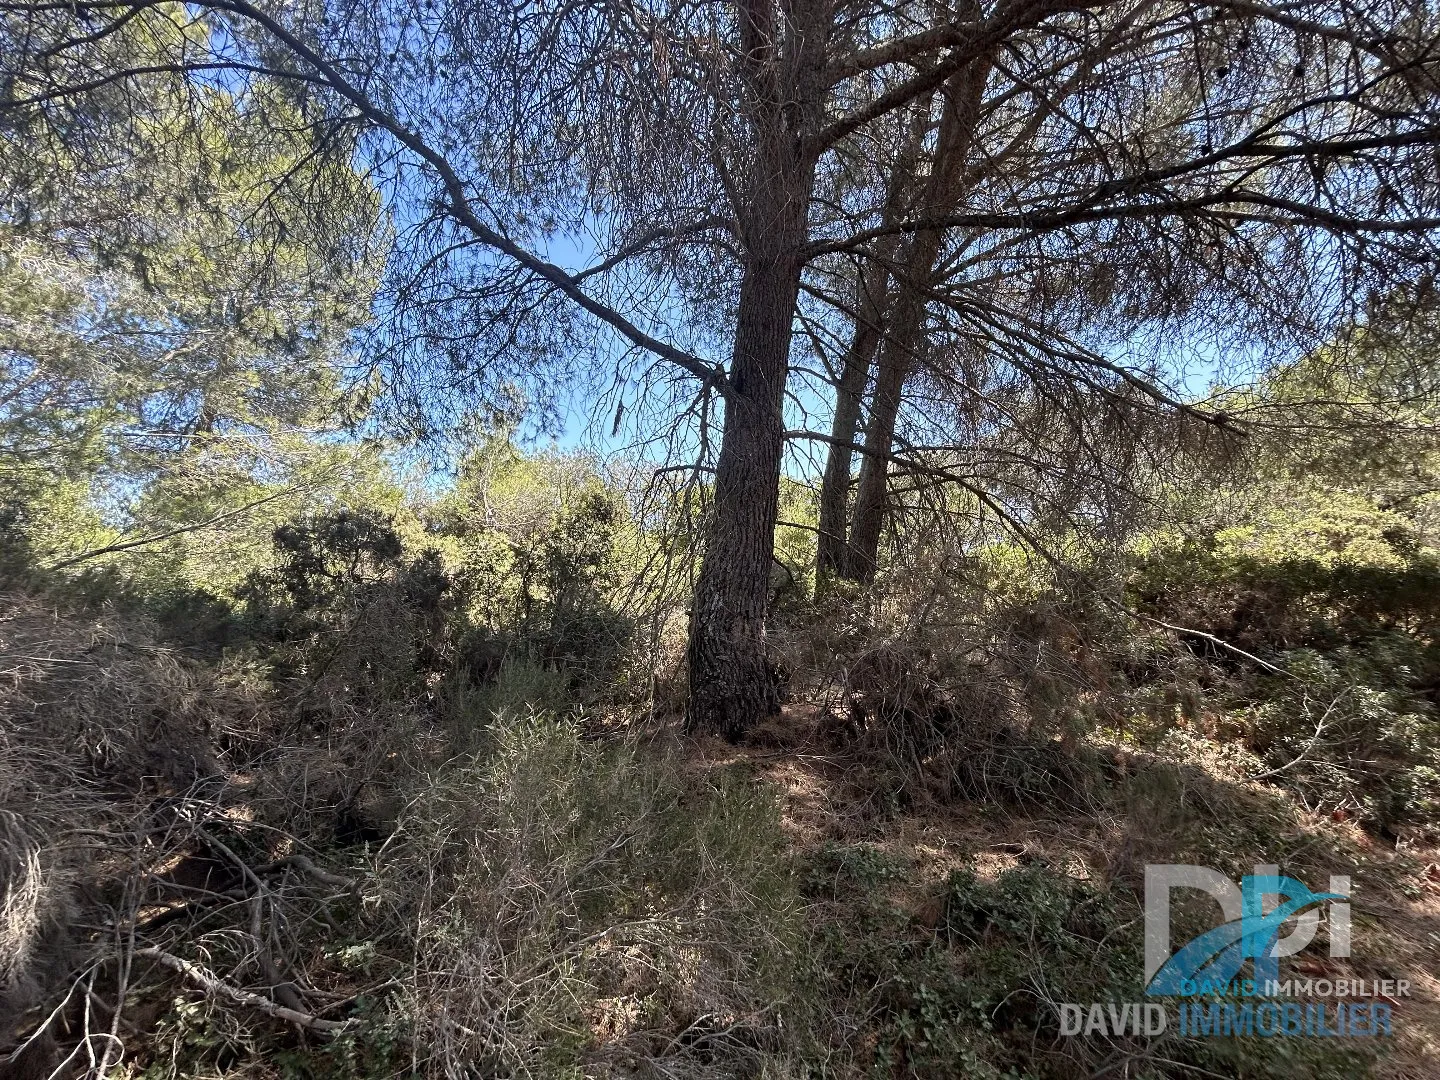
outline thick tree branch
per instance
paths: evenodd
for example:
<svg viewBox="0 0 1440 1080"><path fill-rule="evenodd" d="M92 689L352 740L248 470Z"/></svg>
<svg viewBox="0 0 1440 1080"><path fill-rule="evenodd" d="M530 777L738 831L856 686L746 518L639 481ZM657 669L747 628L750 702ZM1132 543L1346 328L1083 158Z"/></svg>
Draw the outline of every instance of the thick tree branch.
<svg viewBox="0 0 1440 1080"><path fill-rule="evenodd" d="M329 61L266 12L243 0L198 0L194 7L225 12L255 24L287 49L298 61L311 68L325 85L348 102L372 126L387 133L433 169L445 191L447 213L484 244L501 253L546 282L636 346L678 366L706 384L728 394L728 385L720 368L645 332L627 317L582 290L578 277L539 257L485 223L473 208L463 181L443 154L429 145L418 133L376 104ZM314 82L313 76L279 69L271 73L276 77ZM155 6L145 0L139 0L139 6ZM105 6L136 6L131 4Z"/></svg>

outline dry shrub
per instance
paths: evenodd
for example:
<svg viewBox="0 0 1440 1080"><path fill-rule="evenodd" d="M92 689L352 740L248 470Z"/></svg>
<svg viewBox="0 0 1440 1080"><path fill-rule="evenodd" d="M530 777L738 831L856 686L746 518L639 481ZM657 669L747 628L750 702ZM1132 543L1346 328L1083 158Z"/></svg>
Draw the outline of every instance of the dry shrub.
<svg viewBox="0 0 1440 1080"><path fill-rule="evenodd" d="M914 643L894 636L868 644L847 659L843 671L844 699L848 707L847 740L852 750L884 764L886 774L897 777L906 797L958 798L1013 805L1084 804L1093 780L1093 770L1073 741L1057 735L1043 717L1037 720L1029 689L1008 675L1005 665L966 659L982 651L952 644L952 652Z"/></svg>
<svg viewBox="0 0 1440 1080"><path fill-rule="evenodd" d="M225 696L200 667L185 662L176 651L158 644L153 627L145 620L107 611L86 619L61 616L36 599L11 595L0 599L0 679L0 700L13 753L38 766L32 755L63 760L63 771L112 792L141 790L176 792L219 772L210 747L211 737L225 712ZM43 786L57 788L53 774Z"/></svg>
<svg viewBox="0 0 1440 1080"><path fill-rule="evenodd" d="M571 727L532 717L496 721L485 753L455 761L416 782L416 797L378 861L376 879L389 926L410 928L409 968L400 978L404 1007L433 1074L550 1075L608 1074L649 1060L670 1076L734 1076L777 1050L784 1037L778 1014L785 997L798 909L772 797L741 779L688 779L675 761L626 739L585 740Z"/></svg>
<svg viewBox="0 0 1440 1080"><path fill-rule="evenodd" d="M271 688L270 719L248 730L246 747L235 746L226 761L249 772L252 784L245 798L259 816L315 843L382 840L393 826L398 788L453 751L458 705L452 692L463 673L451 670L449 679L429 663L442 630L432 599L414 597L405 581L386 580L338 593L303 633L255 655L249 663L267 668L265 676ZM226 658L232 668L241 668L239 658Z"/></svg>
<svg viewBox="0 0 1440 1080"><path fill-rule="evenodd" d="M0 875L0 1012L18 1018L62 983L84 954L71 926L110 899L117 874L128 868L127 852L148 839L145 826L154 802L222 785L210 742L231 703L203 672L160 645L148 623L109 611L81 619L65 617L34 597L13 594L0 598L0 741Z"/></svg>
<svg viewBox="0 0 1440 1080"><path fill-rule="evenodd" d="M71 945L68 929L74 906L71 893L73 876L58 858L54 849L45 847L27 832L23 819L11 810L0 811L0 1009L16 1016L43 998L50 982L69 968Z"/></svg>
<svg viewBox="0 0 1440 1080"><path fill-rule="evenodd" d="M277 701L263 664L242 654L206 664L164 644L150 621L112 609L67 613L33 595L0 596L0 1019L0 1075L36 1050L43 1051L27 1067L43 1076L66 1061L88 1062L94 1071L145 1050L147 1038L129 1017L142 1001L172 1000L178 982L194 993L196 981L130 958L151 947L218 966L210 973L245 993L266 995L275 963L261 940L313 922L320 895L337 891L306 872L305 839L330 834L338 805L391 751L391 741L360 730L370 717L298 726L284 699ZM239 1031L267 1023L262 1010L219 995ZM287 941L275 955L299 952ZM305 985L304 971L292 971L291 980Z"/></svg>
<svg viewBox="0 0 1440 1080"><path fill-rule="evenodd" d="M7 597L0 629L4 752L0 765L0 1062L19 1046L42 1050L39 1076L66 1062L155 1069L154 1075L273 1075L272 1054L293 1048L297 1013L323 1059L338 1067L358 1053L380 1074L412 1059L431 1075L557 1075L616 1072L646 1060L674 1077L731 1076L773 1065L789 1037L780 1020L800 915L774 801L745 778L687 773L675 757L627 738L585 739L575 726L535 718L500 694L471 703L469 753L453 757L458 706L436 681L406 671L415 624L378 589L363 604L336 614L318 648L309 638L274 650L233 649L217 662L198 662L164 646L150 623L112 611L63 615L31 597ZM512 672L506 694L528 698L534 682Z"/></svg>
<svg viewBox="0 0 1440 1080"><path fill-rule="evenodd" d="M1071 747L1056 739L1038 739L1015 726L998 726L981 738L973 737L948 755L946 763L950 796L986 803L1050 809L1061 807L1084 812L1094 805L1100 774L1097 762L1086 747Z"/></svg>

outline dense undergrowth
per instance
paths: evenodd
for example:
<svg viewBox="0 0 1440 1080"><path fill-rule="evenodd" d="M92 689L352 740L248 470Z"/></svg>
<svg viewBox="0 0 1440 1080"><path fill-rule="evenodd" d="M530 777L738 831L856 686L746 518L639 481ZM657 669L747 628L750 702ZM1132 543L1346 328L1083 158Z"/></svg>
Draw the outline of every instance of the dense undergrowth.
<svg viewBox="0 0 1440 1080"><path fill-rule="evenodd" d="M514 460L512 469L558 469L562 484L484 482L482 520L448 496L386 516L358 507L281 522L217 590L186 585L186 561L214 556L188 536L137 561L101 560L65 573L45 569L32 533L12 527L0 623L5 753L0 769L5 1075L216 1076L1127 1077L1346 1077L1405 1071L1431 1038L1418 1023L1398 1057L1357 1041L1061 1037L1055 1004L1137 999L1144 864L1194 860L1235 876L1264 861L1316 880L1343 867L1362 890L1353 975L1407 972L1425 946L1384 905L1425 903L1434 888L1416 855L1435 843L1437 557L1418 516L1401 529L1385 514L1246 530L1136 546L1117 602L1086 567L1019 573L1014 551L995 546L946 575L897 562L871 591L777 596L777 666L788 675L786 713L725 751L677 734L679 610L651 569L665 548L627 518L622 495L572 463Z"/></svg>
<svg viewBox="0 0 1440 1080"><path fill-rule="evenodd" d="M0 10L0 1080L599 1080L1184 1080L1238 1077L1427 1080L1440 1050L1440 448L1436 4L779 4L408 4L5 0ZM1327 922L1291 970L1329 978L1409 979L1392 1040L1062 1034L1061 1004L1134 1002L1142 992L1146 867L1198 863L1233 879L1270 864L1317 887L1338 873L1353 882L1353 956L1328 956L1343 923ZM1175 938L1214 927L1215 911L1198 895L1174 903Z"/></svg>

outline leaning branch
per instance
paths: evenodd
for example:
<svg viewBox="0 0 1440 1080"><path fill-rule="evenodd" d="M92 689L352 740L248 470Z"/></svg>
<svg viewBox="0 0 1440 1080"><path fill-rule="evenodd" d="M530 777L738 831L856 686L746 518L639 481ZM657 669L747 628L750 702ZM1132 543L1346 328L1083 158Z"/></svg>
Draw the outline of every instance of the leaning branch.
<svg viewBox="0 0 1440 1080"><path fill-rule="evenodd" d="M1269 672L1293 678L1293 674L1285 669L1234 645L1217 636L1207 632L1173 624L1135 611L1114 601L1110 602L1124 613L1135 619L1181 635L1202 639L1232 654L1251 661Z"/></svg>
<svg viewBox="0 0 1440 1080"><path fill-rule="evenodd" d="M235 509L221 513L203 521L182 526L149 536L129 541L119 542L85 552L50 566L49 571L57 571L105 555L134 549L176 536L196 532L242 515L261 506L296 492L298 488L290 487Z"/></svg>
<svg viewBox="0 0 1440 1080"><path fill-rule="evenodd" d="M313 69L327 86L351 104L370 124L386 132L434 169L445 191L446 209L454 219L486 245L503 254L548 283L593 316L614 329L633 344L676 365L725 394L729 390L722 369L649 334L619 312L588 294L579 284L584 272L578 277L536 255L486 224L475 212L466 193L464 183L444 155L429 145L422 137L396 117L377 106L363 91L347 79L336 67L265 12L243 0L198 0L197 6L230 13L258 25L306 65ZM283 78L308 78L283 71L274 73Z"/></svg>

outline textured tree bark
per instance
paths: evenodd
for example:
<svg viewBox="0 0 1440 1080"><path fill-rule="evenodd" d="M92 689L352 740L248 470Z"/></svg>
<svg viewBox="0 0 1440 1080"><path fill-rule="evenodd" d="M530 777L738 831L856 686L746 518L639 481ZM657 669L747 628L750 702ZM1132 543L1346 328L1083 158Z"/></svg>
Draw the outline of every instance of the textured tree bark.
<svg viewBox="0 0 1440 1080"><path fill-rule="evenodd" d="M863 457L846 552L844 575L852 580L869 581L874 577L886 511L889 461L904 384L914 366L924 335L925 301L923 287L912 281L901 281L887 324L886 343L881 349L870 413L866 426ZM921 266L932 266L939 247L938 233L916 236L907 262L912 271Z"/></svg>
<svg viewBox="0 0 1440 1080"><path fill-rule="evenodd" d="M777 690L765 653L765 620L778 505L778 484L784 432L781 410L799 273L798 259L759 260L747 270L742 286L724 430L715 480L714 501L691 617L688 651L689 688L687 729L735 739L755 723L778 710Z"/></svg>
<svg viewBox="0 0 1440 1080"><path fill-rule="evenodd" d="M864 450L843 569L845 577L869 582L875 574L886 512L889 462L904 385L924 349L926 307L944 237L944 230L922 229L913 234L902 256L885 322L885 339L878 362L874 395L865 433ZM994 59L987 55L972 62L954 76L945 89L945 104L933 167L918 201L921 211L936 212L956 205L962 196L962 178L979 119L984 90Z"/></svg>
<svg viewBox="0 0 1440 1080"><path fill-rule="evenodd" d="M822 0L790 4L783 29L770 0L747 0L739 5L749 115L756 142L755 166L747 183L740 221L746 254L726 397L724 430L715 478L714 499L691 615L687 660L689 683L686 729L735 739L760 720L778 710L778 692L766 652L765 628L784 437L782 407L794 318L808 235L808 217L818 150L808 138L822 117L820 78L831 11Z"/></svg>

